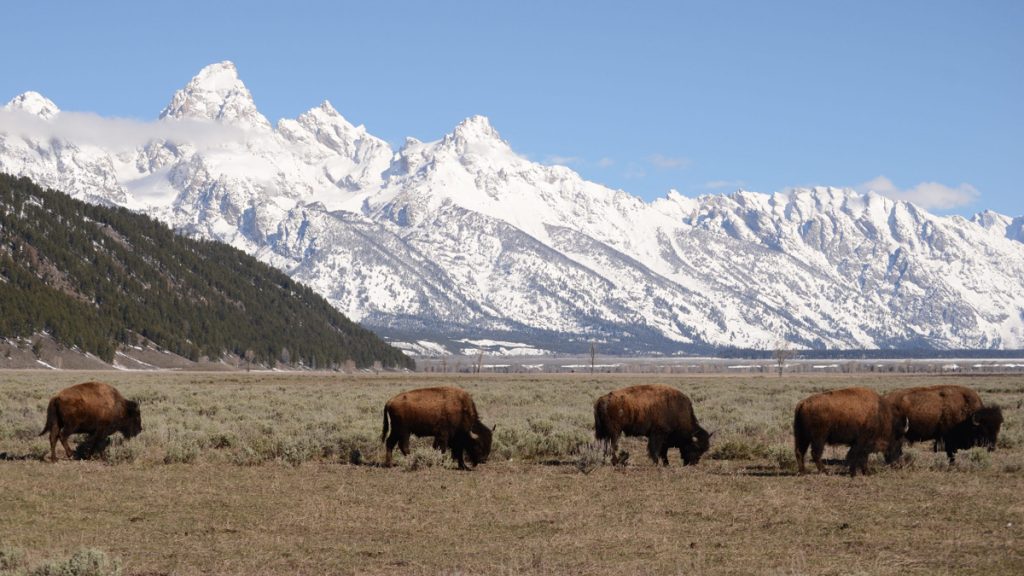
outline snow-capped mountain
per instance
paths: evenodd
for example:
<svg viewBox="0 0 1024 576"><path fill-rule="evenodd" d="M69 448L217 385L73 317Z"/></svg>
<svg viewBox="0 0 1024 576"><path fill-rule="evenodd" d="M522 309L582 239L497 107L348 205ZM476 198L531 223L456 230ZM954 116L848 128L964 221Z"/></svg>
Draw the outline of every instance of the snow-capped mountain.
<svg viewBox="0 0 1024 576"><path fill-rule="evenodd" d="M1024 220L985 211L971 219L934 216L910 203L834 188L797 189L771 195L748 192L688 198L673 191L654 203L587 181L566 167L541 165L517 155L483 116L470 117L437 142L407 141L399 151L344 119L328 102L273 127L259 111L230 61L208 66L176 93L155 122L133 122L62 111L36 92L19 95L0 111L0 170L25 176L89 201L120 205L149 213L188 234L227 242L254 254L315 288L338 308L373 329L409 341L449 342L458 350L467 339L495 338L552 350L581 351L597 340L605 353L703 351L716 347L766 348L784 339L796 347L1024 348Z"/></svg>

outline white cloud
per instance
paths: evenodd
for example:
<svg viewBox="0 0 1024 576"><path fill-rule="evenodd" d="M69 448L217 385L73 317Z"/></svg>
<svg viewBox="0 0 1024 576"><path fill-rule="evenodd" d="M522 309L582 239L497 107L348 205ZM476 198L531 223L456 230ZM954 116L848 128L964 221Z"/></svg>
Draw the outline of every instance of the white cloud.
<svg viewBox="0 0 1024 576"><path fill-rule="evenodd" d="M625 171L623 175L626 179L641 179L646 177L646 171L638 164L634 162L630 162L627 166Z"/></svg>
<svg viewBox="0 0 1024 576"><path fill-rule="evenodd" d="M547 157L547 163L557 165L567 166L581 162L581 158L577 156L570 156L552 155Z"/></svg>
<svg viewBox="0 0 1024 576"><path fill-rule="evenodd" d="M658 168L665 169L682 169L687 168L691 163L691 159L684 157L668 157L661 154L656 154L648 158L651 164Z"/></svg>
<svg viewBox="0 0 1024 576"><path fill-rule="evenodd" d="M188 143L198 147L214 146L231 141L245 141L247 132L240 128L216 122L186 119L178 120L143 121L119 118L105 118L95 114L63 111L49 120L18 110L0 110L0 133L35 139L55 139L96 146L114 150L135 148L157 139L178 143Z"/></svg>
<svg viewBox="0 0 1024 576"><path fill-rule="evenodd" d="M951 209L972 203L979 197L980 193L973 185L962 183L956 187L951 187L935 182L922 182L912 187L903 189L899 188L888 178L884 176L879 176L856 187L858 191L865 193L871 191L895 200L908 201L926 209Z"/></svg>
<svg viewBox="0 0 1024 576"><path fill-rule="evenodd" d="M615 164L614 160L608 157L603 157L597 161L597 165L602 168L606 168L610 167Z"/></svg>
<svg viewBox="0 0 1024 576"><path fill-rule="evenodd" d="M739 189L745 186L746 182L742 180L712 180L714 181L709 181L704 184L704 188L713 190L724 189Z"/></svg>

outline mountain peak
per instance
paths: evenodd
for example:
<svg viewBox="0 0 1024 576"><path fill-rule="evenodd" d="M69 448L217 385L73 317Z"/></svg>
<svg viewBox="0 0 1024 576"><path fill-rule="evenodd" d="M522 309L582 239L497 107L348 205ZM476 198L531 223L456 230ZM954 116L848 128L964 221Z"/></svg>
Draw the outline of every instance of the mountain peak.
<svg viewBox="0 0 1024 576"><path fill-rule="evenodd" d="M312 132L319 134L330 133L335 135L330 138L335 139L339 137L343 139L357 138L366 134L365 126L356 126L351 123L333 107L329 100L324 100L320 105L312 108L298 117L298 122Z"/></svg>
<svg viewBox="0 0 1024 576"><path fill-rule="evenodd" d="M235 65L230 60L205 66L183 89L177 91L169 104L160 114L161 119L169 117L179 119L187 118L211 120L247 127L270 128L269 122L257 109L249 91L239 78Z"/></svg>
<svg viewBox="0 0 1024 576"><path fill-rule="evenodd" d="M441 149L451 149L459 155L492 156L496 154L503 158L512 152L509 145L492 126L488 118L480 115L475 115L467 118L458 124L450 134L446 135L440 143Z"/></svg>
<svg viewBox="0 0 1024 576"><path fill-rule="evenodd" d="M466 141L473 142L492 140L501 141L500 135L492 126L488 118L481 115L475 115L465 119L456 126L453 133L454 138Z"/></svg>
<svg viewBox="0 0 1024 576"><path fill-rule="evenodd" d="M32 114L47 120L52 118L57 115L60 111L56 104L36 91L28 91L15 97L2 108L6 110L18 110Z"/></svg>
<svg viewBox="0 0 1024 576"><path fill-rule="evenodd" d="M340 113L333 106L329 100L326 99L320 104L319 109L325 113L332 116L340 116Z"/></svg>

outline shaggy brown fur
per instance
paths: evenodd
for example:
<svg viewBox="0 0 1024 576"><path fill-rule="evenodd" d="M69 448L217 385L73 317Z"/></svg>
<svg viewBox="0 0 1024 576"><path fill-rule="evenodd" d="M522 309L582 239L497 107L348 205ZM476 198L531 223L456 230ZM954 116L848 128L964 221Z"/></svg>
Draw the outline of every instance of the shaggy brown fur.
<svg viewBox="0 0 1024 576"><path fill-rule="evenodd" d="M594 405L595 429L595 439L605 442L605 452L611 454L613 464L618 463L618 443L621 433L630 436L644 436L648 438L648 456L656 463L668 464L668 450L676 446L685 465L696 464L709 447L710 434L700 427L694 414L691 402L682 392L664 385L639 385L613 391L599 398Z"/></svg>
<svg viewBox="0 0 1024 576"><path fill-rule="evenodd" d="M114 388L106 384L98 382L87 382L66 388L50 399L48 406L46 423L40 436L48 433L51 447L51 461L56 461L56 444L59 439L64 448L67 458L71 458L72 452L68 444L68 437L75 433L91 433L91 442L98 446L112 433L121 432L125 438L132 438L142 431L141 415L138 403L127 400Z"/></svg>
<svg viewBox="0 0 1024 576"><path fill-rule="evenodd" d="M401 393L390 399L385 405L381 440L386 442L386 465L391 466L393 449L397 444L404 455L409 455L409 439L411 434L420 437L434 437L433 447L445 453L449 447L460 469L465 469L464 452L474 466L486 462L491 450L493 429L489 429L481 423L474 403L470 395L462 389L454 387L433 387L413 390ZM389 437L389 418L391 429Z"/></svg>
<svg viewBox="0 0 1024 576"><path fill-rule="evenodd" d="M997 406L987 406L979 409L944 433L941 439L948 457L950 464L955 463L955 451L962 449L967 449L977 446L987 447L989 451L995 450L1000 429L1003 422L1003 417L1001 408Z"/></svg>
<svg viewBox="0 0 1024 576"><path fill-rule="evenodd" d="M934 386L908 388L892 391L884 397L897 407L900 413L908 418L909 426L905 439L910 443L928 440L934 441L933 449L937 449L943 436L984 406L979 396L973 389L956 385L938 385Z"/></svg>
<svg viewBox="0 0 1024 576"><path fill-rule="evenodd" d="M867 459L871 452L884 451L886 462L892 464L897 462L902 452L902 438L906 428L906 418L900 415L893 405L870 389L856 387L815 394L799 402L796 407L793 421L795 451L800 473L805 473L804 457L810 445L812 458L820 472L825 472L821 459L825 444L844 445L851 447L846 457L852 477L858 469L867 474Z"/></svg>

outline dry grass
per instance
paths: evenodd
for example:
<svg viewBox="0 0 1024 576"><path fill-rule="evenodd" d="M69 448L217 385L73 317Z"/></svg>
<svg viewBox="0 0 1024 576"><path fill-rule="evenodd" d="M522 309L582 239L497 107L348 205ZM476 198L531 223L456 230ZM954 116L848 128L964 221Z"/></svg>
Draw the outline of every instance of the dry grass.
<svg viewBox="0 0 1024 576"><path fill-rule="evenodd" d="M112 445L106 462L62 462L54 466L34 460L0 462L0 553L21 554L20 571L94 547L123 562L125 574L600 574L765 573L814 574L961 573L1016 574L1024 572L1024 428L1024 377L951 378L899 376L766 377L492 376L353 376L293 374L103 374L99 376L143 403L144 433L130 443ZM815 391L855 384L887 389L952 381L975 387L986 401L1003 404L1006 420L1000 451L962 453L952 470L926 446L914 447L907 467L890 471L874 461L875 475L851 479L841 475L793 477L790 422L795 401ZM592 401L600 394L623 385L656 381L676 385L693 398L701 424L716 431L711 454L696 467L682 468L676 453L668 470L651 466L637 440L625 444L633 455L627 468L591 467ZM451 381L471 391L486 423L498 425L492 461L473 472L459 473L429 452L429 440L417 442L419 462L388 469L345 464L354 448L371 464L383 459L379 439L382 402L401 389ZM46 399L60 388L98 375L25 372L0 375L0 452L36 458L49 448L40 437ZM825 455L841 459L841 449Z"/></svg>

